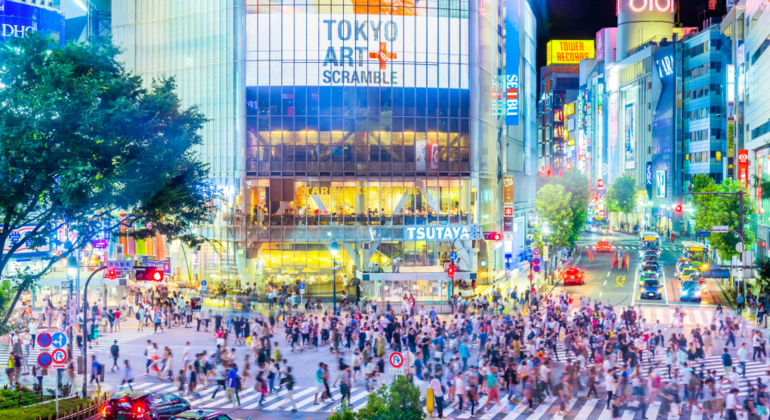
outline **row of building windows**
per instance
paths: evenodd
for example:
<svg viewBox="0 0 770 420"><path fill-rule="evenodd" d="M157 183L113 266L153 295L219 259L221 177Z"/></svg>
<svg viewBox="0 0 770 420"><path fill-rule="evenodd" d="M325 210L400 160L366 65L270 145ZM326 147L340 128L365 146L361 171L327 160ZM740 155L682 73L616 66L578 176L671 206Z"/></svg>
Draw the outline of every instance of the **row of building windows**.
<svg viewBox="0 0 770 420"><path fill-rule="evenodd" d="M710 158L714 158L716 162L720 162L722 157L722 151L705 151L703 152L696 152L685 155L685 160L689 160L689 161L694 163L703 162L709 162Z"/></svg>
<svg viewBox="0 0 770 420"><path fill-rule="evenodd" d="M769 132L770 132L770 121L769 121L765 123L756 128L751 130L751 134L752 140L757 138Z"/></svg>
<svg viewBox="0 0 770 420"><path fill-rule="evenodd" d="M722 64L721 62L710 62L694 68L690 70L690 77L693 78L697 77L701 75L708 74L712 70L717 73L721 72L721 68Z"/></svg>
<svg viewBox="0 0 770 420"><path fill-rule="evenodd" d="M692 47L684 51L684 56L694 57L708 51L712 49L717 50L721 49L721 40L713 40L708 40L702 43Z"/></svg>
<svg viewBox="0 0 770 420"><path fill-rule="evenodd" d="M709 84L711 85L701 87L694 89L690 90L686 95L691 99L696 99L701 97L706 96L711 92L716 93L714 94L721 95L721 85L717 84Z"/></svg>
<svg viewBox="0 0 770 420"><path fill-rule="evenodd" d="M697 120L701 119L708 118L710 113L715 114L721 115L722 111L720 106L710 106L690 111L689 116L690 120Z"/></svg>
<svg viewBox="0 0 770 420"><path fill-rule="evenodd" d="M405 117L344 117L340 116L302 117L289 117L270 117L248 118L247 123L248 131L252 133L260 131L273 131L320 132L337 131L361 133L366 132L372 133L377 132L419 132L466 133L470 131L470 122L468 118L437 118Z"/></svg>
<svg viewBox="0 0 770 420"><path fill-rule="evenodd" d="M466 89L398 88L376 87L280 86L247 87L247 106L249 115L281 115L285 116L324 115L368 115L373 116L390 114L396 116L449 117L468 117L470 106L470 91Z"/></svg>
<svg viewBox="0 0 770 420"><path fill-rule="evenodd" d="M685 133L684 136L685 140L694 141L709 140L711 136L718 140L724 138L723 130L719 129L703 129Z"/></svg>
<svg viewBox="0 0 770 420"><path fill-rule="evenodd" d="M770 37L766 38L763 42L752 55L751 60L751 64L753 65L760 57L768 47L770 47Z"/></svg>

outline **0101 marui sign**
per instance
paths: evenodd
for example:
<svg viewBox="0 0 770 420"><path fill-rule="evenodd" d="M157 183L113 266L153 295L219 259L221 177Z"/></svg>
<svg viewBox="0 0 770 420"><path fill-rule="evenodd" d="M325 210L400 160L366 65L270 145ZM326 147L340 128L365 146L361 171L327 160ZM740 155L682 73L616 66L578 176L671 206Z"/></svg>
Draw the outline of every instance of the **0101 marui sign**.
<svg viewBox="0 0 770 420"><path fill-rule="evenodd" d="M65 41L64 31L65 21L64 15L59 11L22 3L0 0L0 42L4 42L13 38L21 38L30 32L39 32L50 36L62 46L64 45Z"/></svg>

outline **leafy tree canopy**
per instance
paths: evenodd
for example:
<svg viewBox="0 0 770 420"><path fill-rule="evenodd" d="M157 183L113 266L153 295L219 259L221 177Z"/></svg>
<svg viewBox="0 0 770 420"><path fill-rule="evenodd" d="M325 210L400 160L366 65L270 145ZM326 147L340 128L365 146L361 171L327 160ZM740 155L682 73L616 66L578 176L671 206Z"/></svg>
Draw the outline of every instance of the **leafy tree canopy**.
<svg viewBox="0 0 770 420"><path fill-rule="evenodd" d="M573 234L572 227L573 213L571 204L572 198L572 193L567 192L563 186L559 185L546 185L538 191L536 199L536 209L540 219L540 223L535 233L535 239L539 244L544 245L546 238L549 244L559 247L570 247ZM548 231L543 230L546 226Z"/></svg>
<svg viewBox="0 0 770 420"><path fill-rule="evenodd" d="M207 220L210 212L208 204L213 192L207 181L208 169L192 150L203 143L199 132L206 119L195 107L183 109L176 94L174 79L155 80L149 88L143 87L141 78L127 73L117 60L119 50L107 41L98 41L89 45L69 44L59 48L48 37L29 32L24 38L15 38L0 46L0 181L5 188L0 198L0 242L7 251L0 251L0 272L4 269L23 245L58 247L59 256L50 259L40 271L15 273L16 293L5 313L6 322L21 293L49 271L59 258L66 258L106 231L127 234L137 238L148 238L159 234L193 244L201 240L194 232L194 226ZM65 244L53 242L61 228L77 234L77 240ZM23 227L29 228L20 237L16 231Z"/></svg>
<svg viewBox="0 0 770 420"><path fill-rule="evenodd" d="M713 226L727 226L731 229L739 229L739 199L737 194L727 196L705 195L692 195L692 202L695 207L695 230L711 230ZM716 184L712 178L702 173L692 178L692 192L736 192L741 190L740 182L729 178L724 180L721 184ZM710 246L717 251L722 260L729 260L732 256L738 254L734 247L740 240L738 236L731 232L726 233L713 233L709 239ZM744 194L744 206L743 210L744 220L745 249L750 249L753 245L755 240L753 230L748 227L749 215L753 215L755 211L755 205L748 194Z"/></svg>
<svg viewBox="0 0 770 420"><path fill-rule="evenodd" d="M572 195L570 205L572 212L572 216L570 220L571 228L571 233L569 239L570 244L574 245L577 241L586 224L590 194L589 180L585 175L577 170L574 169L562 172L562 176L546 177L542 177L538 178L539 190L546 185L563 186L564 190Z"/></svg>
<svg viewBox="0 0 770 420"><path fill-rule="evenodd" d="M617 212L624 214L628 214L632 213L636 205L637 194L636 189L636 180L630 176L624 175L615 180L615 182L611 185L606 197L606 198L610 211Z"/></svg>

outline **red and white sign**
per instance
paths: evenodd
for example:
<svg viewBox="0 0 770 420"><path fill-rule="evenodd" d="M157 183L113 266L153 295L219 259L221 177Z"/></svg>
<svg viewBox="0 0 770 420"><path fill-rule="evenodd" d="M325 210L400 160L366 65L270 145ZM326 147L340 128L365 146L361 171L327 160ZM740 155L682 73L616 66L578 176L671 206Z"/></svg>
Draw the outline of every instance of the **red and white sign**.
<svg viewBox="0 0 770 420"><path fill-rule="evenodd" d="M46 332L43 332L38 335L36 340L38 345L43 348L45 348L49 347L52 343L52 338L50 334Z"/></svg>
<svg viewBox="0 0 770 420"><path fill-rule="evenodd" d="M540 248L536 248L533 250L533 254L536 255L540 255L541 251Z"/></svg>
<svg viewBox="0 0 770 420"><path fill-rule="evenodd" d="M507 206L505 207L504 208L504 216L508 217L512 217L514 215L514 211L513 207Z"/></svg>
<svg viewBox="0 0 770 420"><path fill-rule="evenodd" d="M389 360L393 368L399 368L403 365L404 361L404 359L401 353L397 352L393 352L390 356Z"/></svg>
<svg viewBox="0 0 770 420"><path fill-rule="evenodd" d="M741 185L744 189L748 188L748 174L749 158L749 154L748 150L739 150L738 157L738 169L739 181Z"/></svg>
<svg viewBox="0 0 770 420"><path fill-rule="evenodd" d="M51 354L53 361L54 367L56 367L56 365L61 365L63 368L67 360L67 354L65 350L63 349L55 349Z"/></svg>

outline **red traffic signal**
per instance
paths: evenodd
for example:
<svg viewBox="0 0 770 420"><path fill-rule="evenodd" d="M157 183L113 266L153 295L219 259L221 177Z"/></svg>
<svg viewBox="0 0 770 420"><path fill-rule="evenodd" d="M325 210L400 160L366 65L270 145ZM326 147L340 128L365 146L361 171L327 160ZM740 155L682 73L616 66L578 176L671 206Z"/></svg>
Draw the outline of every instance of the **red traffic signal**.
<svg viewBox="0 0 770 420"><path fill-rule="evenodd" d="M137 269L136 274L136 280L153 281L159 282L163 280L164 275L163 271L155 268L149 268L142 270Z"/></svg>
<svg viewBox="0 0 770 420"><path fill-rule="evenodd" d="M450 279L454 279L455 272L455 268L454 263L447 268L447 274Z"/></svg>
<svg viewBox="0 0 770 420"><path fill-rule="evenodd" d="M116 271L114 270L109 270L108 273L108 279L115 279L116 277Z"/></svg>
<svg viewBox="0 0 770 420"><path fill-rule="evenodd" d="M682 206L683 205L680 204L676 205L675 209L677 212L681 212L682 210Z"/></svg>
<svg viewBox="0 0 770 420"><path fill-rule="evenodd" d="M497 232L492 232L488 233L484 233L484 239L490 241L498 241L502 240L502 234L501 234Z"/></svg>

